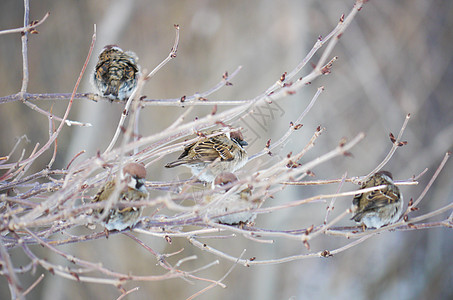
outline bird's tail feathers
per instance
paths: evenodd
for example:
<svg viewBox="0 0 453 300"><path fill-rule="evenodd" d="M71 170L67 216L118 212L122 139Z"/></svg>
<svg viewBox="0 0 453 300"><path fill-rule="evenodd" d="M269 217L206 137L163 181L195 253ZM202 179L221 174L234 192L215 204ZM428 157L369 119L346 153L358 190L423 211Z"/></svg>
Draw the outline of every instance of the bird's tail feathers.
<svg viewBox="0 0 453 300"><path fill-rule="evenodd" d="M168 168L172 168L183 164L186 162L183 160L177 160L166 164L165 167Z"/></svg>

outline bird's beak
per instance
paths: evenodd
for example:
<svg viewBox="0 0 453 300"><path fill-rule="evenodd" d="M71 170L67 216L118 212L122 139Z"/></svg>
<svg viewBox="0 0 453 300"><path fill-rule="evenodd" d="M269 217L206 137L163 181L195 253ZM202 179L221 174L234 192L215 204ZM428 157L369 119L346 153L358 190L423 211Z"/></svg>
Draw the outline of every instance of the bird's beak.
<svg viewBox="0 0 453 300"><path fill-rule="evenodd" d="M243 140L238 143L242 146L248 146L248 143L245 141Z"/></svg>

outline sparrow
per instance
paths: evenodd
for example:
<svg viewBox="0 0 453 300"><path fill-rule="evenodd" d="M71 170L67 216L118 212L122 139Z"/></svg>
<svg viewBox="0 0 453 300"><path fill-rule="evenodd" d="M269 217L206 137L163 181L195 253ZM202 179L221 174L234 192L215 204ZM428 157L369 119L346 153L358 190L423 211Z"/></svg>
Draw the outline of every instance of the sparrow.
<svg viewBox="0 0 453 300"><path fill-rule="evenodd" d="M378 228L398 221L401 215L403 207L403 197L399 190L399 188L394 184L392 174L387 171L380 171L371 176L368 180L362 183L361 189L382 185L387 185L387 187L382 189L355 195L353 202L353 207L352 209L355 214L351 219L370 228Z"/></svg>
<svg viewBox="0 0 453 300"><path fill-rule="evenodd" d="M236 130L211 137L203 137L196 142L186 146L183 152L176 161L171 162L165 165L166 168L172 168L180 165L184 165L191 168L192 174L197 177L202 181L209 182L213 182L216 176L223 172L233 172L239 169L245 165L247 161L247 153L243 147L248 145L240 131ZM205 133L208 135L218 132L218 130Z"/></svg>
<svg viewBox="0 0 453 300"><path fill-rule="evenodd" d="M139 67L137 63L138 59L137 55L133 52L129 51L124 52L122 49L115 45L106 45L100 54L92 76L92 83L100 95L112 99L127 100L133 92L137 86L137 80L139 72Z"/></svg>
<svg viewBox="0 0 453 300"><path fill-rule="evenodd" d="M210 220L219 223L231 225L237 225L249 223L254 221L257 214L253 211L261 205L261 201L252 198L252 189L247 187L235 193L225 194L231 189L231 185L235 184L239 180L233 173L225 172L220 174L215 178L213 186L215 189L224 188L220 192L206 195L203 200L207 205L201 210L201 214L205 213ZM232 213L239 210L241 212Z"/></svg>
<svg viewBox="0 0 453 300"><path fill-rule="evenodd" d="M143 165L136 163L128 163L123 169L120 175L119 182L124 184L124 189L119 192L118 199L120 201L129 202L146 200L148 196L148 193L144 184L144 180L146 176L146 170ZM102 223L107 230L116 230L120 231L129 227L131 228L139 221L143 208L132 207L118 208L110 208L108 215L102 220ZM107 201L114 191L116 186L116 180L112 179L105 184L95 196L91 202L96 202ZM99 216L105 211L102 208L95 213Z"/></svg>

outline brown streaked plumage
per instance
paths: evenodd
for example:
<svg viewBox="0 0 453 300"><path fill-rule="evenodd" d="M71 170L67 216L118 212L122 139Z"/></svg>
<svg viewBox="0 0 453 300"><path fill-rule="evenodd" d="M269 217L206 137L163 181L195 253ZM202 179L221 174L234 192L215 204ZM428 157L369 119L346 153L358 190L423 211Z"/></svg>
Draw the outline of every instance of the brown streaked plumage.
<svg viewBox="0 0 453 300"><path fill-rule="evenodd" d="M144 184L144 180L146 176L146 170L143 165L136 163L128 163L123 169L120 182L127 182L127 184L123 190L119 194L119 201L130 202L144 200L148 197L148 193ZM101 221L107 230L123 230L129 227L133 227L139 220L142 212L142 207L127 207L123 208L111 208L109 214ZM113 179L106 183L94 197L92 202L98 202L107 201L114 191L116 186L116 181ZM101 209L95 213L100 216L103 212L103 209Z"/></svg>
<svg viewBox="0 0 453 300"><path fill-rule="evenodd" d="M106 45L100 54L92 77L92 83L100 95L115 100L127 100L136 88L139 70L139 67L137 63L138 58L134 52L128 51L124 52L122 49L115 45Z"/></svg>
<svg viewBox="0 0 453 300"><path fill-rule="evenodd" d="M371 176L369 179L362 184L361 189L382 185L387 185L386 188L356 195L353 200L353 207L354 215L351 219L370 228L378 228L398 221L401 215L403 207L403 197L398 188L393 181L392 174L387 171L380 171Z"/></svg>
<svg viewBox="0 0 453 300"><path fill-rule="evenodd" d="M211 137L204 137L193 143L185 147L183 152L176 161L171 162L165 165L166 168L172 168L180 165L184 165L192 169L192 174L201 180L207 182L212 182L216 176L223 172L233 172L244 166L247 161L247 154L243 147L249 144L244 139L241 132L238 130ZM205 134L208 135L219 131L212 131Z"/></svg>

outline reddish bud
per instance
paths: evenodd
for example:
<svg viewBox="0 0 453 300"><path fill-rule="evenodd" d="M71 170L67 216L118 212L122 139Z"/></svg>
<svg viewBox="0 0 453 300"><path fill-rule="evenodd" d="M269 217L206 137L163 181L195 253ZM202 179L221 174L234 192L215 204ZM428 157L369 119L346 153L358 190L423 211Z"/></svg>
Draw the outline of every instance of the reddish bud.
<svg viewBox="0 0 453 300"><path fill-rule="evenodd" d="M396 139L392 133L391 134L390 132L389 137L392 143L395 143L396 141Z"/></svg>
<svg viewBox="0 0 453 300"><path fill-rule="evenodd" d="M211 112L211 115L215 115L217 112L217 105L214 105L214 106Z"/></svg>
<svg viewBox="0 0 453 300"><path fill-rule="evenodd" d="M285 72L281 75L280 80L282 83L285 79L287 74L287 72Z"/></svg>

